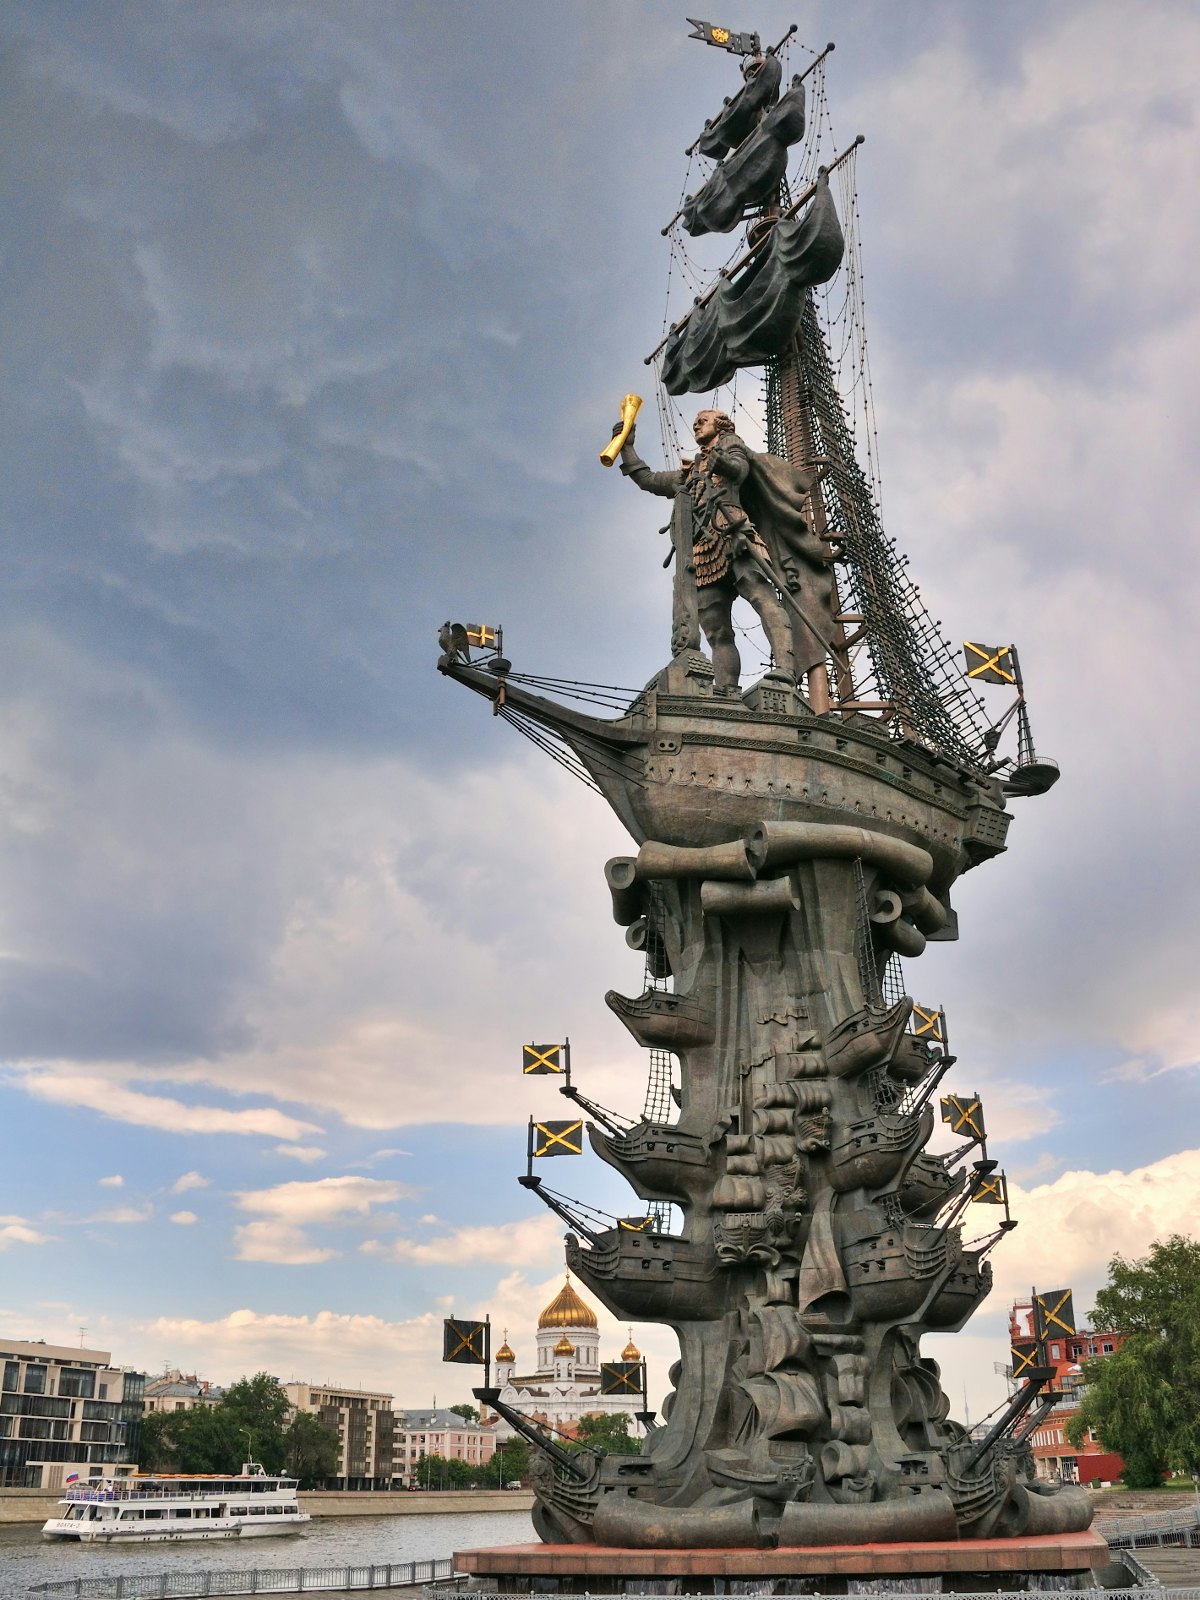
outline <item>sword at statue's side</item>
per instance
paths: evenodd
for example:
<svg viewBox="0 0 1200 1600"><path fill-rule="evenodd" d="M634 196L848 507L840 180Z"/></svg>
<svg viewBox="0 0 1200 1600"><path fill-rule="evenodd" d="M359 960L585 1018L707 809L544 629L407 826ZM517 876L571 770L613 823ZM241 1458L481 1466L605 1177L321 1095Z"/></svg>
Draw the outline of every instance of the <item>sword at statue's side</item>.
<svg viewBox="0 0 1200 1600"><path fill-rule="evenodd" d="M621 420L609 444L600 455L601 464L610 468L614 465L621 450L628 440L633 430L636 419L643 402L641 397L630 392L623 399L621 409Z"/></svg>

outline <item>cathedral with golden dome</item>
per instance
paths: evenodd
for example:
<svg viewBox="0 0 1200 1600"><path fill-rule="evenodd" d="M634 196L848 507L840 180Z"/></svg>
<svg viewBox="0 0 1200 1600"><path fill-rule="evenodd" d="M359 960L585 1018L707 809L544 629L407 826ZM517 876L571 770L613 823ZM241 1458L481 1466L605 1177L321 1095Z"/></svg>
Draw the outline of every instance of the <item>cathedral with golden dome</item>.
<svg viewBox="0 0 1200 1600"><path fill-rule="evenodd" d="M582 1417L627 1413L631 1434L637 1432L633 1416L641 1407L640 1396L613 1396L601 1394L599 1335L597 1315L576 1291L568 1274L560 1291L539 1316L535 1342L536 1350L534 1370L518 1372L517 1356L509 1344L507 1331L495 1358L495 1380L503 1402L530 1417L572 1435ZM642 1358L631 1337L620 1356L605 1356L607 1361L637 1362ZM502 1419L496 1419L496 1437L510 1436L514 1430Z"/></svg>

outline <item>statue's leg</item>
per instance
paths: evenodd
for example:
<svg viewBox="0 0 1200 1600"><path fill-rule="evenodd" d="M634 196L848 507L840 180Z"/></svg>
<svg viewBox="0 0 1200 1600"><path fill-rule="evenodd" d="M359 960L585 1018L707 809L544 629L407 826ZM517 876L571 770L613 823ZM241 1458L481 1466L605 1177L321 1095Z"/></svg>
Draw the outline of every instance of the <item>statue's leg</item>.
<svg viewBox="0 0 1200 1600"><path fill-rule="evenodd" d="M777 670L794 680L795 670L790 619L772 584L745 558L739 558L736 569L738 593L750 603L760 618Z"/></svg>
<svg viewBox="0 0 1200 1600"><path fill-rule="evenodd" d="M714 668L714 693L729 694L737 692L740 678L740 656L736 646L732 622L732 595L726 591L723 585L707 585L698 589L698 612L700 624L711 650Z"/></svg>

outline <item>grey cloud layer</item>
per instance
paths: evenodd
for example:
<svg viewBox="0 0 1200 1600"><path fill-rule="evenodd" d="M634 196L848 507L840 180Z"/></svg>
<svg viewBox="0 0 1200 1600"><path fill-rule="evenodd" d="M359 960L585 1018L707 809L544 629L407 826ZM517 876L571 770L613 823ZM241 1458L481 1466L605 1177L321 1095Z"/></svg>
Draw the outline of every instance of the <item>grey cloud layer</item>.
<svg viewBox="0 0 1200 1600"><path fill-rule="evenodd" d="M587 796L569 797L481 707L434 678L432 633L448 613L503 621L519 663L611 682L643 682L663 655L667 604L657 517L594 465L617 395L640 384L662 312L663 222L706 96L727 92L728 62L685 41L681 21L652 6L507 8L502 28L475 7L260 3L193 7L13 6L3 89L10 134L4 383L0 827L0 990L9 1056L236 1093L250 1088L383 1127L446 1114L511 1117L503 1044L549 1016L582 1040L627 1101L636 1064L599 1004L602 989L637 979L604 914L599 868L620 834ZM1073 1070L1045 1062L1066 1043L1187 1064L1194 891L1175 854L1196 769L1188 687L1172 642L1196 611L1187 517L1197 493L1183 418L1195 414L1195 91L1177 69L1197 48L1197 22L1178 7L1144 7L1135 38L1113 5L893 8L819 8L803 31L840 40L831 75L840 129L869 133L860 172L888 518L950 635L1016 636L1030 672L1036 732L1068 776L1014 831L1014 856L962 886L964 944L928 957L909 976L960 1011L959 1033L993 1078L1043 1079L1022 1098L1032 1125ZM440 1046L466 1063L448 1092L421 1067ZM793 12L772 2L757 24L778 37ZM1151 788L1133 754L1153 729ZM1156 825L1130 823L1150 799ZM1020 939L991 936L1019 916Z"/></svg>

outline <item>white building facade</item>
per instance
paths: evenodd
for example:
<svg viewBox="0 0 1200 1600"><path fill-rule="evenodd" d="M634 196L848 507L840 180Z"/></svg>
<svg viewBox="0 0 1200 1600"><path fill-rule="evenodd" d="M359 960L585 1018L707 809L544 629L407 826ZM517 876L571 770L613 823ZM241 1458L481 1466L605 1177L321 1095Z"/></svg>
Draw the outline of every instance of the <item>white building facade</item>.
<svg viewBox="0 0 1200 1600"><path fill-rule="evenodd" d="M539 1316L532 1370L521 1366L506 1337L495 1358L495 1384L501 1391L501 1400L531 1418L573 1436L583 1417L623 1413L629 1416L631 1437L637 1432L634 1414L642 1408L640 1395L605 1395L601 1393L601 1357L597 1315L578 1294L568 1276L561 1291ZM605 1356L604 1361L637 1362L642 1358L631 1338L622 1353ZM494 1424L498 1439L511 1437L514 1430L500 1417Z"/></svg>

